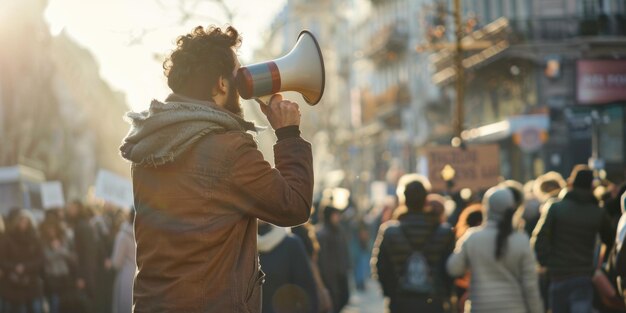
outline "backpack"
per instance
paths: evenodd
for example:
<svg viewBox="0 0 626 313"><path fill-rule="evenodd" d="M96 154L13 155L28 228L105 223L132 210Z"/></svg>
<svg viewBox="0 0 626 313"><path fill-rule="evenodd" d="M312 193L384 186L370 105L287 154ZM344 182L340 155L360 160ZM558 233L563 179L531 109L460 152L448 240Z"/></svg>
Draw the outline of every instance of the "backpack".
<svg viewBox="0 0 626 313"><path fill-rule="evenodd" d="M432 271L425 256L421 251L430 243L437 233L437 229L421 250L414 246L402 226L399 227L405 238L411 247L412 251L406 262L404 270L400 276L399 274L398 289L402 293L425 294L434 294L435 291Z"/></svg>

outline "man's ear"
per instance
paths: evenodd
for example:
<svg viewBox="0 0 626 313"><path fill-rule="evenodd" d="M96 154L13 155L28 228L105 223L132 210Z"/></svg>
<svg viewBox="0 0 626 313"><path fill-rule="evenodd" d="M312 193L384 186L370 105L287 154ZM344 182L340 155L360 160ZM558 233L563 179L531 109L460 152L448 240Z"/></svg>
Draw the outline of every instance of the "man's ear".
<svg viewBox="0 0 626 313"><path fill-rule="evenodd" d="M218 94L226 94L227 92L227 80L223 77L225 76L219 76L217 83L217 88Z"/></svg>

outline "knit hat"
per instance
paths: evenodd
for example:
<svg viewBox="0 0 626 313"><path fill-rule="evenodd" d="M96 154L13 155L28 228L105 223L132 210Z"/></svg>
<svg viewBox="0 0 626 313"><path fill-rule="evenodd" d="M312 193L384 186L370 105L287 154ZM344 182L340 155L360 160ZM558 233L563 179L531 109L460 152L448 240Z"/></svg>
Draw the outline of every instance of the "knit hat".
<svg viewBox="0 0 626 313"><path fill-rule="evenodd" d="M485 194L483 201L483 206L487 215L487 219L494 221L499 221L502 217L506 211L515 209L516 205L513 194L507 187L496 186L489 189Z"/></svg>

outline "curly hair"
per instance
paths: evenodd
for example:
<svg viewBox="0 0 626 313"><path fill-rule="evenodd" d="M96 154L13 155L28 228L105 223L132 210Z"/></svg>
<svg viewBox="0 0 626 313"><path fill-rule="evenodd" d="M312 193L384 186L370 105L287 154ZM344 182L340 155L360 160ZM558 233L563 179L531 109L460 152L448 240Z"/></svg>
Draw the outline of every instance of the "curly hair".
<svg viewBox="0 0 626 313"><path fill-rule="evenodd" d="M210 86L214 86L220 76L230 78L235 67L235 56L232 49L238 47L241 43L241 38L237 30L230 25L223 31L220 27L211 26L206 29L201 26L197 26L189 33L178 37L176 41L176 47L166 59L163 63L164 73L168 81L168 86L177 94L185 84L196 75L201 74L206 77L209 81Z"/></svg>

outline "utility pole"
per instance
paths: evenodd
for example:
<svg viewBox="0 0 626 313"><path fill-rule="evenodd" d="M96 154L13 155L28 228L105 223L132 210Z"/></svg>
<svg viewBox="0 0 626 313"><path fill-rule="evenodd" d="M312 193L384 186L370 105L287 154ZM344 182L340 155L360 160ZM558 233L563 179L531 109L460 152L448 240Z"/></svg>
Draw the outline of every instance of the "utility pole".
<svg viewBox="0 0 626 313"><path fill-rule="evenodd" d="M456 89L456 103L454 120L454 136L458 138L456 141L460 144L461 134L463 132L464 124L464 89L465 85L463 61L463 53L462 40L464 33L462 28L461 11L461 0L454 0L454 15L456 47L455 62L456 79L455 83Z"/></svg>

